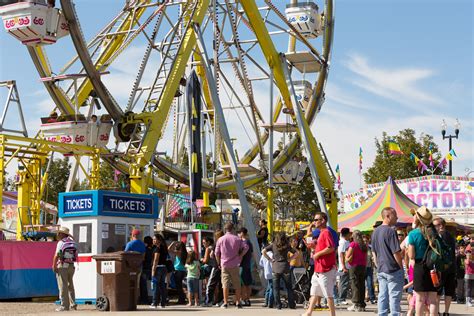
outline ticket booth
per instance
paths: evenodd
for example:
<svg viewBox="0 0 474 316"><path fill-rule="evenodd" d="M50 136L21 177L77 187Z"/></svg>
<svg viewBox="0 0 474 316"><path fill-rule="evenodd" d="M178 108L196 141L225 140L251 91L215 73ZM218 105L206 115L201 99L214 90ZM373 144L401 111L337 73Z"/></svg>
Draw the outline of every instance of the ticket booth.
<svg viewBox="0 0 474 316"><path fill-rule="evenodd" d="M102 294L100 278L96 270L96 264L91 256L102 253L119 251L124 249L126 244L130 239L130 234L133 229L140 229L142 237L153 235L155 222L158 216L158 196L134 194L111 191L93 190L95 191L83 191L60 193L59 198L59 225L68 227L78 245L79 251L78 265L74 277L76 300L79 304L95 304L96 298Z"/></svg>

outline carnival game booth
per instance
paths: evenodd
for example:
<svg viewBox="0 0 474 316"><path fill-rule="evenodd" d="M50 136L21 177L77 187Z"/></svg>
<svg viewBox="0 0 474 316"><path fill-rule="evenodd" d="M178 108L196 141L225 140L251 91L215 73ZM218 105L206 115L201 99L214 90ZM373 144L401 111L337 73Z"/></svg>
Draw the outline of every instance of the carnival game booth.
<svg viewBox="0 0 474 316"><path fill-rule="evenodd" d="M111 191L95 190L97 191L86 191L59 193L59 211L60 225L69 228L78 246L79 253L78 264L74 278L76 301L81 304L95 304L96 298L102 295L100 278L96 270L96 263L92 259L92 255L123 250L129 239L132 229L140 229L142 237L152 235L154 231L154 225L158 215L158 196L134 194Z"/></svg>
<svg viewBox="0 0 474 316"><path fill-rule="evenodd" d="M398 223L403 224L408 224L413 222L413 216L410 211L412 209L416 210L420 206L415 203L402 192L393 179L390 176L382 189L369 199L360 207L350 212L339 215L338 220L338 227L342 228L347 227L352 229L357 229L361 231L369 231L373 229L373 225L378 221L382 220L381 213L384 207L392 207L397 211Z"/></svg>

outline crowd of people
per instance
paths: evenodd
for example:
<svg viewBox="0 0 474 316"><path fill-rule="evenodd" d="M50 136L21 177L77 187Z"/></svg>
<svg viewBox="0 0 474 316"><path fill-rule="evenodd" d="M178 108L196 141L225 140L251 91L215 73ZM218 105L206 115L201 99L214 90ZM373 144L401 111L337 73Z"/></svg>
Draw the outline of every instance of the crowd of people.
<svg viewBox="0 0 474 316"><path fill-rule="evenodd" d="M451 302L464 303L468 306L473 306L474 288L474 236L454 238L446 229L446 222L440 217L434 217L426 207L421 207L415 212L413 224L408 227L397 226L397 211L387 206L382 212L382 220L371 234L343 227L338 233L328 226L328 219L326 213L316 213L306 232L300 231L290 236L283 232L276 232L272 240L268 240L266 221L262 220L256 236L261 253L258 269L261 269L265 280L264 307L280 309L285 308L295 309L297 304L296 283L302 280L295 277L297 270L307 274L308 288L307 310L304 315L310 316L315 308L327 308L333 316L337 307L360 312L365 311L367 303L376 304L378 315L401 315L402 293L406 293L408 308L407 315L438 315L440 299L444 295L444 316L449 314ZM150 304L150 308L166 308L170 303L168 292L171 288L177 295L176 304L228 308L231 304L230 293L234 291L233 304L238 308L251 306L252 286L256 273L253 264L254 249L249 239L249 232L244 226L237 230L234 223L230 222L211 236L205 236L202 241L202 252L198 253L181 241L174 241L168 244L162 235L146 236L142 242L139 230L133 230L131 234L132 240L125 246L125 251L134 251L145 254L140 279L140 300L142 304ZM71 236L64 229L60 234L57 254L53 261L53 268L57 273L63 310L75 309L73 286L70 294L73 271L73 260L61 258L66 253L64 246L71 243ZM147 285L151 280L153 300L149 301Z"/></svg>

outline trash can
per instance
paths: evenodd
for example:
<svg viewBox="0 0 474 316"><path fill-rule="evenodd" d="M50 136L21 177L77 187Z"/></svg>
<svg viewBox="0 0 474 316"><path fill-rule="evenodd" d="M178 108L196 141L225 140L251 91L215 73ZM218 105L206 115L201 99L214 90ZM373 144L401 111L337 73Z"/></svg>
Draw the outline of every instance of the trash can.
<svg viewBox="0 0 474 316"><path fill-rule="evenodd" d="M137 252L129 252L119 251L119 252L99 254L92 257L97 261L97 273L102 275L102 287L103 295L97 298L96 307L99 310L104 311L108 310L113 311L131 311L136 310L139 288L139 274L141 270L143 259L143 255Z"/></svg>

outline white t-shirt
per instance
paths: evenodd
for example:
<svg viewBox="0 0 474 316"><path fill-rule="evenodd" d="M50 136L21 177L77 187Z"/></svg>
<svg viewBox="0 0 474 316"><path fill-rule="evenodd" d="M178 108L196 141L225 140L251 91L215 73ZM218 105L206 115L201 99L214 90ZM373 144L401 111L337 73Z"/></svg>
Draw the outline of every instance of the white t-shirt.
<svg viewBox="0 0 474 316"><path fill-rule="evenodd" d="M347 240L342 237L341 237L339 241L338 250L338 259L340 258L340 254L343 253L345 253L349 247L350 243L351 242ZM339 271L341 271L343 270L342 263L339 259ZM350 267L348 263L346 261L345 263L346 269L349 269Z"/></svg>

